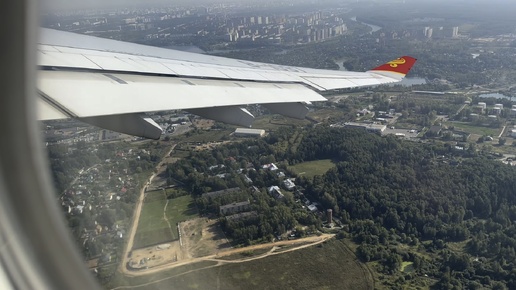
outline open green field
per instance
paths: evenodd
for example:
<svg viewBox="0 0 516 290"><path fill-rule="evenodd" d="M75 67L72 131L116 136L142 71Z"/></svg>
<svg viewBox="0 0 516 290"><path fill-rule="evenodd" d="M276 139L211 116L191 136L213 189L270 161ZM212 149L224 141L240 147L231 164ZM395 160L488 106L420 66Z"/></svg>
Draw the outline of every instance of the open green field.
<svg viewBox="0 0 516 290"><path fill-rule="evenodd" d="M172 156L175 158L185 158L189 156L191 152L189 149L175 149L171 155Z"/></svg>
<svg viewBox="0 0 516 290"><path fill-rule="evenodd" d="M321 108L323 109L318 109L314 111L309 113L308 116L320 122L324 121L330 118L332 118L339 119L344 117L345 113L340 109L326 108Z"/></svg>
<svg viewBox="0 0 516 290"><path fill-rule="evenodd" d="M470 134L485 135L495 137L496 137L500 134L501 130L501 129L492 128L480 126L476 126L468 123L456 122L449 122L445 124L449 126L453 126L457 129L460 129L467 132L472 133Z"/></svg>
<svg viewBox="0 0 516 290"><path fill-rule="evenodd" d="M316 175L321 175L325 173L336 165L329 159L325 159L323 160L310 161L297 164L289 167L289 168L295 172L299 175L303 175L309 178L311 178Z"/></svg>
<svg viewBox="0 0 516 290"><path fill-rule="evenodd" d="M374 282L364 265L358 262L354 254L349 251L341 241L334 239L322 244L299 250L241 263L234 263L217 266L208 265L203 263L190 265L180 273L178 268L163 271L156 274L137 277L125 277L122 284L136 286L134 289L264 289L352 289L357 290L374 288ZM192 270L192 267L198 267L199 270Z"/></svg>
<svg viewBox="0 0 516 290"><path fill-rule="evenodd" d="M104 285L104 289L156 289L156 286L153 286L154 283L161 283L165 281L169 281L172 277L178 277L175 279L178 279L185 273L192 271L198 272L201 269L215 266L218 263L214 261L200 261L202 262L193 263L181 266L175 267L171 269L161 271L151 275L135 276L129 277L125 276L118 271L117 271L110 282L106 285ZM171 285L168 289L191 289L187 287L185 288L176 287ZM196 289L202 289L201 287ZM206 289L212 289L211 287Z"/></svg>
<svg viewBox="0 0 516 290"><path fill-rule="evenodd" d="M402 263L400 271L406 273L410 273L414 271L414 269L413 262L409 262L406 261L402 262Z"/></svg>
<svg viewBox="0 0 516 290"><path fill-rule="evenodd" d="M451 250L455 252L464 252L466 251L468 242L472 239L468 239L460 242L449 242L447 243L447 247Z"/></svg>
<svg viewBox="0 0 516 290"><path fill-rule="evenodd" d="M264 115L256 118L252 126L257 129L263 129L267 131L267 132L274 131L281 127L300 127L309 125L312 123L307 119L301 120L290 118L279 115ZM341 118L345 115L342 111L337 109L324 108L322 109L318 109L310 112L308 116L320 122L328 119L329 118Z"/></svg>
<svg viewBox="0 0 516 290"><path fill-rule="evenodd" d="M311 123L307 120L300 120L289 118L279 115L264 115L256 118L252 125L253 128L258 129L263 129L267 132L274 131L281 127L292 127L305 126Z"/></svg>
<svg viewBox="0 0 516 290"><path fill-rule="evenodd" d="M179 238L177 227L177 223L186 220L194 218L198 216L196 208L192 197L188 195L168 200L168 205L166 195L163 191L156 191L147 193L140 217L133 247L136 249L171 241Z"/></svg>
<svg viewBox="0 0 516 290"><path fill-rule="evenodd" d="M166 212L169 221L174 227L177 230L176 224L180 222L198 217L197 209L193 198L189 194L184 196L178 197L170 200Z"/></svg>

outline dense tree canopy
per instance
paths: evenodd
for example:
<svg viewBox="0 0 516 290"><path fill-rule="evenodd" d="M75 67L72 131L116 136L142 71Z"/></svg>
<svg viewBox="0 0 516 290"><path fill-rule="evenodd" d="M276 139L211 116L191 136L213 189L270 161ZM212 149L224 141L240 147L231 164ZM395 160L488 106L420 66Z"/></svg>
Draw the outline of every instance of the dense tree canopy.
<svg viewBox="0 0 516 290"><path fill-rule="evenodd" d="M278 184L278 177L269 171L261 169L261 165L274 160L288 174L288 165L311 160L332 159L336 166L324 174L309 178L298 176L295 183L304 189L304 196L310 200L319 202L323 208L333 208L334 215L348 224L352 239L360 245L356 254L364 261L379 261L380 272L399 273L402 260L413 262L415 272L440 279L437 289L448 289L446 285L466 285L473 280L488 286L494 280L515 286L516 276L511 273L516 260L516 227L512 224L516 217L516 170L512 167L470 151L457 150L445 144L424 144L399 140L393 137L383 137L354 129L340 129L318 126L312 129L283 129L263 139L238 142L209 151L195 153L189 158L170 166L168 170L170 177L191 186L194 194L236 186L245 186L237 170L245 167L255 186L262 187ZM298 224L318 225L316 217L298 209L291 200L277 201L264 192L251 194L255 208L261 215L254 221L241 221L237 223L226 223L226 228L234 238L243 242L266 238L294 227ZM463 253L450 250L447 244L461 242L465 245ZM225 179L212 177L214 169L228 174ZM417 255L421 251L432 254L430 259ZM226 165L212 169L217 163ZM402 250L401 243L409 247Z"/></svg>

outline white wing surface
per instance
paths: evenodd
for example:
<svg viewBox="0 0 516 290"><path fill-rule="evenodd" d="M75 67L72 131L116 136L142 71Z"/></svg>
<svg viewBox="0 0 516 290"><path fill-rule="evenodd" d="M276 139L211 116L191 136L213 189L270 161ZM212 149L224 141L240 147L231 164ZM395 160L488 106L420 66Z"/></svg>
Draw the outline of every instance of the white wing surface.
<svg viewBox="0 0 516 290"><path fill-rule="evenodd" d="M140 114L146 112L181 109L212 119L242 126L250 126L255 117L240 106L251 104L265 104L271 111L295 118L304 118L308 110L304 105L312 102L327 100L317 92L329 90L398 82L406 75L415 62L414 58L405 56L366 72L353 72L311 69L253 62L153 47L47 29L42 29L38 49L38 89L39 93L38 108L38 119L43 120L66 118L78 118L93 125L128 134L158 139L162 131L154 121Z"/></svg>

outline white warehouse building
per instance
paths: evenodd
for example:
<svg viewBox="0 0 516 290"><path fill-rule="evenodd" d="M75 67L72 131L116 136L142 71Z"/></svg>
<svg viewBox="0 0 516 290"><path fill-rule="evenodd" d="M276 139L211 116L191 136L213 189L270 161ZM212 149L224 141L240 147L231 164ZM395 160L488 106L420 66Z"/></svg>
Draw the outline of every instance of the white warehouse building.
<svg viewBox="0 0 516 290"><path fill-rule="evenodd" d="M265 134L265 130L261 129L240 128L239 128L237 128L234 133L235 136L246 137L263 137Z"/></svg>

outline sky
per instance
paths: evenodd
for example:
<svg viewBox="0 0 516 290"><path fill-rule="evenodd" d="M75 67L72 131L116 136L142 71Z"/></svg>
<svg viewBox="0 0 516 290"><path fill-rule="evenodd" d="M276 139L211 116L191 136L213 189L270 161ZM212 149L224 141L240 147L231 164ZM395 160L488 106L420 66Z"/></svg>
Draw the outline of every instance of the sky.
<svg viewBox="0 0 516 290"><path fill-rule="evenodd" d="M158 6L167 5L165 6L182 5L190 5L210 3L247 2L258 2L263 3L263 0L40 0L41 10L46 11L66 10L75 9L89 9L96 8L100 9L107 8L122 8L139 6L141 7ZM411 2L414 3L429 3L435 5L443 5L457 3L467 5L473 5L481 3L488 4L493 8L505 6L508 4L516 4L516 1L512 0L335 0L335 2L376 2L384 4L390 2L394 4L407 3ZM285 2L289 1L294 2L308 2L311 0L281 0Z"/></svg>
<svg viewBox="0 0 516 290"><path fill-rule="evenodd" d="M177 0L85 0L81 1L73 0L41 0L40 3L42 10L64 10L71 9L94 8L109 8L118 7L147 5L160 4L186 3L189 1Z"/></svg>
<svg viewBox="0 0 516 290"><path fill-rule="evenodd" d="M177 5L197 3L203 3L210 2L215 3L221 1L209 0L162 0L79 0L41 0L40 3L42 10L59 10L91 8L118 8L140 6L165 5Z"/></svg>

